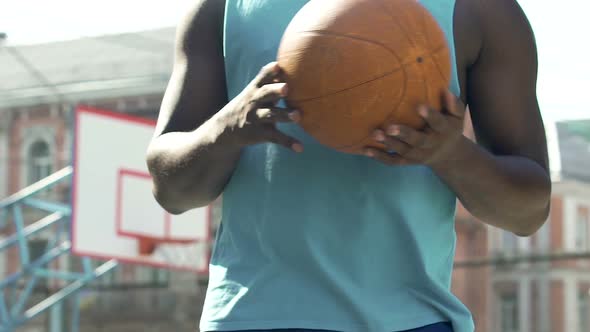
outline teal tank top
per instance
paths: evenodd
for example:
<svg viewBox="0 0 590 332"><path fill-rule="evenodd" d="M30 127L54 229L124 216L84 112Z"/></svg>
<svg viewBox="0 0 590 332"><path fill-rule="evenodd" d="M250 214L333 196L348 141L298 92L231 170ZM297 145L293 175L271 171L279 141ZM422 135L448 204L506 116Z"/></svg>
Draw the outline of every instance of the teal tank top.
<svg viewBox="0 0 590 332"><path fill-rule="evenodd" d="M304 142L305 152L297 154L272 144L261 144L245 149L234 173L223 194L222 219L211 257L209 282L200 325L201 331L221 331L288 328L317 329L351 332L390 332L410 329L445 321L451 322L455 332L471 332L474 328L469 310L450 292L450 287L456 238L454 227L456 196L429 168L421 166L390 167L363 156L343 154L321 146L295 124L283 124L280 129ZM308 0L226 0L224 35L224 51L229 99L235 97L256 75L262 66L275 59L282 34L292 18ZM453 28L454 0L422 0L422 4L431 12L445 32L450 45L454 45ZM459 96L459 87L455 65L450 89Z"/></svg>

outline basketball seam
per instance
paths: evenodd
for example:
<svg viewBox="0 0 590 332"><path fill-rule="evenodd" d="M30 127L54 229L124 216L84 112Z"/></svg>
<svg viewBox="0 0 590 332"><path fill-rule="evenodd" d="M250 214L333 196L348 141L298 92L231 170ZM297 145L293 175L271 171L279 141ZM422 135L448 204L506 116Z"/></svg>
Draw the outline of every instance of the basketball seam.
<svg viewBox="0 0 590 332"><path fill-rule="evenodd" d="M347 38L361 41L376 45L381 47L388 51L389 53L397 59L401 67L407 66L409 63L403 63L397 54L391 49L384 44L371 40L366 39L358 36L350 35L345 34L327 30L306 30L298 32L302 34L308 33L309 34L313 34L331 36L339 37L343 38ZM426 57L431 57L436 53L437 53L445 48L445 45L443 45L438 47L429 53L421 56Z"/></svg>
<svg viewBox="0 0 590 332"><path fill-rule="evenodd" d="M383 48L388 51L391 55L395 57L400 65L402 64L401 60L397 54L392 50L384 44L376 41L363 38L359 36L349 35L332 31L326 30L306 30L299 33L306 33L322 35L333 36L344 38L348 38L350 39L362 41L371 44L379 46Z"/></svg>
<svg viewBox="0 0 590 332"><path fill-rule="evenodd" d="M401 30L403 34L411 45L412 45L412 47L416 48L416 45L413 40L409 37L410 35L403 27L400 23L396 21L388 7L383 3L383 0L379 0L378 2L380 6L387 14L393 23Z"/></svg>
<svg viewBox="0 0 590 332"><path fill-rule="evenodd" d="M392 74L393 73L401 70L404 74L403 86L402 91L402 95L405 95L407 88L407 75L405 71L405 67L402 67L383 76L350 88L328 95L329 96L343 92L349 89L352 89L372 82L376 80L382 79ZM350 148L354 147L366 140L371 135L367 135L358 141L351 144L339 146L334 147L338 149L343 149ZM388 112L384 120L382 121L387 121L391 116L394 111L399 108L401 101L392 110ZM323 95L325 96L316 97L302 101L297 102L304 102L325 97L327 95Z"/></svg>
<svg viewBox="0 0 590 332"><path fill-rule="evenodd" d="M321 35L334 36L338 37L345 38L362 41L371 44L379 46L389 52L392 56L396 58L400 66L394 70L391 71L380 76L367 81L362 82L356 85L352 86L333 92L329 94L320 96L302 99L294 100L292 101L301 103L311 101L329 96L337 95L337 94L368 84L372 82L386 77L401 70L409 64L407 63L402 63L401 60L395 52L385 45L381 43L371 40L366 39L361 37L348 35L327 30L305 30L305 31L298 32L304 34L304 33ZM445 46L439 48L432 52L433 55ZM432 55L427 55L429 58Z"/></svg>
<svg viewBox="0 0 590 332"><path fill-rule="evenodd" d="M380 76L343 89L332 92L328 94L309 98L301 99L294 99L293 102L303 103L315 100L322 98L336 95L340 93L348 91L373 82L384 78L392 74L400 71L406 69L404 68L410 64L408 63L400 63L400 67L386 73ZM444 46L441 46L424 57L431 58L434 54L444 49ZM444 77L436 61L433 61L437 67L437 70L442 77ZM340 37L347 37L345 34ZM391 51L384 46L387 50L391 52ZM404 90L405 88L405 82L404 84ZM306 32L311 32L310 30Z"/></svg>
<svg viewBox="0 0 590 332"><path fill-rule="evenodd" d="M443 45L441 46L440 46L432 51L428 54L425 56L430 57L431 57L435 54L445 49L446 47L447 46Z"/></svg>
<svg viewBox="0 0 590 332"><path fill-rule="evenodd" d="M351 144L337 147L339 149L343 149L352 148L360 144L370 137L370 135L364 136L361 140ZM402 90L402 96L406 94L407 88L407 75L405 69L405 67L401 67L404 74L404 78L403 82L404 82ZM394 111L398 109L401 103L401 100L393 109L388 112L386 118L382 121L384 122L391 118L391 116L394 112Z"/></svg>
<svg viewBox="0 0 590 332"><path fill-rule="evenodd" d="M427 29L427 23L426 25L427 15L427 10L426 10L424 11L423 11L421 16L422 20L421 19L422 27L423 31L424 31L427 43L429 45L431 44L431 40L429 32L430 30Z"/></svg>
<svg viewBox="0 0 590 332"><path fill-rule="evenodd" d="M383 3L383 0L379 0L378 2L391 19L394 24L398 26L399 29L403 32L407 39L413 47L417 47L413 41L409 36L406 30L404 30L403 26L396 21L388 7ZM422 13L422 22L423 28L425 28L426 15L429 11L420 4L417 4L425 10ZM431 57L445 47L444 45L429 53L428 57ZM442 72L437 62L433 61L434 62L438 72L441 77L445 77ZM424 29L427 41L430 45L430 36L428 33L429 29ZM385 46L382 46L389 50L393 53L390 49Z"/></svg>
<svg viewBox="0 0 590 332"><path fill-rule="evenodd" d="M426 26L425 22L425 13L427 9L423 7L419 2L417 5L423 8L422 15L420 15L421 20L419 20L420 24L422 25L421 28L423 30L427 45L431 45L430 37L428 33L429 31ZM428 84L424 84L423 86L424 88L424 92L427 100L430 95L432 89L430 85ZM436 52L432 51L430 55L428 60L432 60L432 55ZM424 75L424 71L420 71L423 76L423 80L426 80L426 77ZM440 69L439 71L437 67L437 71L440 73ZM436 61L431 61L434 62L436 65Z"/></svg>
<svg viewBox="0 0 590 332"><path fill-rule="evenodd" d="M441 76L444 80L445 76L442 71L438 63L438 62L433 60L433 64L434 63L437 70L440 76ZM435 54L439 52L443 49L444 49L444 46L432 52L433 53L428 56L431 58L433 58ZM452 62L452 58L450 61ZM452 69L452 65L451 63L451 67ZM452 77L452 72L451 75ZM450 77L449 79L451 79Z"/></svg>
<svg viewBox="0 0 590 332"><path fill-rule="evenodd" d="M421 21L423 30L425 33L426 39L428 44L431 44L431 37L429 33L430 30L427 27L426 21L431 14L429 13L427 9L422 13L421 17L422 19ZM437 61L433 61L438 72L441 77L444 81L445 76L442 72L442 71ZM434 50L428 57L433 58L435 54L436 54L445 48L444 44L443 46L440 47ZM448 47L454 47L453 45L449 45ZM445 35L445 39L446 41L446 37ZM451 67L452 69L452 65L451 63Z"/></svg>
<svg viewBox="0 0 590 332"><path fill-rule="evenodd" d="M319 99L336 95L362 86L373 82L382 79L395 73L404 70L403 66L400 67L395 69L380 76L367 81L365 81L349 87L323 95L315 97L307 98L306 99L292 100L295 102L303 103Z"/></svg>
<svg viewBox="0 0 590 332"><path fill-rule="evenodd" d="M371 135L367 135L360 140L354 143L346 145L335 147L338 149L343 149L352 148L360 144L367 139ZM405 77L403 86L402 91L402 95L405 95L407 88L407 76L405 70L406 64L402 64L401 70L404 72L404 77ZM445 48L444 44L443 46L439 47L426 56L430 58L435 54L439 52ZM399 108L399 104L395 107L389 112L387 114L385 121L389 120L394 112L396 110ZM441 72L436 61L432 61L435 63L440 74ZM385 75L377 79L381 79L389 75ZM428 89L428 85L425 85L425 89ZM374 81L374 80L367 82L368 83ZM322 97L317 97L318 99ZM442 78L443 77L441 73Z"/></svg>

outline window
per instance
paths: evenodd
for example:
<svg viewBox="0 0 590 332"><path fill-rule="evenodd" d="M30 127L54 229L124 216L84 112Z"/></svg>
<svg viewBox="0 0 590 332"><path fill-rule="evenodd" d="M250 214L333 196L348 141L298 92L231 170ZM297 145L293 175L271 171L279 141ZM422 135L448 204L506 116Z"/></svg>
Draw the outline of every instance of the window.
<svg viewBox="0 0 590 332"><path fill-rule="evenodd" d="M546 251L550 249L550 230L551 224L549 219L548 221L544 223L540 230L537 233L536 249L540 251Z"/></svg>
<svg viewBox="0 0 590 332"><path fill-rule="evenodd" d="M588 291L580 291L578 294L578 301L579 323L579 331L589 331L590 327L589 311L590 309L590 295Z"/></svg>
<svg viewBox="0 0 590 332"><path fill-rule="evenodd" d="M576 231L576 249L583 250L587 249L588 245L588 221L584 218L578 216L577 220Z"/></svg>
<svg viewBox="0 0 590 332"><path fill-rule="evenodd" d="M518 332L519 328L519 317L517 296L514 294L502 294L500 297L500 312L501 332Z"/></svg>
<svg viewBox="0 0 590 332"><path fill-rule="evenodd" d="M29 262L32 263L36 261L42 257L46 253L48 244L48 240L44 238L36 237L38 238L31 238L27 239L28 244L29 258ZM37 289L42 290L46 288L49 284L46 278L41 278L43 279L37 281L36 285Z"/></svg>
<svg viewBox="0 0 590 332"><path fill-rule="evenodd" d="M517 251L518 247L518 238L513 234L507 231L502 231L502 247L504 251L509 252L513 252Z"/></svg>
<svg viewBox="0 0 590 332"><path fill-rule="evenodd" d="M42 141L37 141L30 145L29 152L29 165L28 180L28 184L34 183L48 176L52 173L52 163L49 146L46 142Z"/></svg>
<svg viewBox="0 0 590 332"><path fill-rule="evenodd" d="M575 245L576 249L581 250L586 250L590 249L590 245L589 236L590 235L589 224L588 210L584 209L578 209L576 220Z"/></svg>
<svg viewBox="0 0 590 332"><path fill-rule="evenodd" d="M170 271L169 271L165 269L157 269L156 272L156 283L159 285L163 285L168 286L170 282Z"/></svg>
<svg viewBox="0 0 590 332"><path fill-rule="evenodd" d="M146 287L150 287L154 288L161 287L167 287L169 284L169 271L162 269L158 269L150 267L144 266L135 266L135 278L133 282Z"/></svg>

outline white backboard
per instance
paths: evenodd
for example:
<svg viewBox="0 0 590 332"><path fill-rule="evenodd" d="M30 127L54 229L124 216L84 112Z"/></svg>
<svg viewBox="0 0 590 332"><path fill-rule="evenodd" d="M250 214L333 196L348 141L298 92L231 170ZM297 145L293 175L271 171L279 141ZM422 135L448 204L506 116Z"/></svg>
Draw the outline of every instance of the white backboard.
<svg viewBox="0 0 590 332"><path fill-rule="evenodd" d="M161 208L152 195L152 186L145 159L146 150L154 131L155 123L149 120L87 107L79 107L75 113L74 168L72 205L72 238L73 252L78 255L107 259L113 258L124 262L205 273L208 269L211 234L211 208L194 209L181 215L171 215ZM140 254L139 249L139 238L159 241L153 254Z"/></svg>

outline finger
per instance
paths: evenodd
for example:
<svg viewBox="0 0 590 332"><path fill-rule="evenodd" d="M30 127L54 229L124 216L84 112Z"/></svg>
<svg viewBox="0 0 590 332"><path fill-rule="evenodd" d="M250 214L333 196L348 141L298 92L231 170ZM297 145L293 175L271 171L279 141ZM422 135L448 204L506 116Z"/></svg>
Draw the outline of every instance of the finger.
<svg viewBox="0 0 590 332"><path fill-rule="evenodd" d="M301 115L300 111L283 108L275 107L269 108L262 108L257 110L256 113L257 116L261 121L270 123L285 122L293 122L298 123L301 119Z"/></svg>
<svg viewBox="0 0 590 332"><path fill-rule="evenodd" d="M273 83L264 85L258 89L256 91L251 101L252 102L259 106L270 104L274 104L287 95L287 87L286 83Z"/></svg>
<svg viewBox="0 0 590 332"><path fill-rule="evenodd" d="M391 154L377 149L371 148L367 148L365 151L365 155L371 158L381 162L387 165L396 166L400 166L413 164L402 156L398 154Z"/></svg>
<svg viewBox="0 0 590 332"><path fill-rule="evenodd" d="M262 67L262 68L255 79L253 81L256 85L258 87L275 82L279 77L281 71L279 66L277 62L272 62Z"/></svg>
<svg viewBox="0 0 590 332"><path fill-rule="evenodd" d="M386 134L390 136L394 137L412 146L417 147L423 147L426 140L426 134L422 132L416 130L407 126L399 125L394 125L386 126Z"/></svg>
<svg viewBox="0 0 590 332"><path fill-rule="evenodd" d="M281 132L273 127L274 128L269 128L266 134L267 140L272 143L282 146L298 153L303 152L303 146L300 142L293 138Z"/></svg>
<svg viewBox="0 0 590 332"><path fill-rule="evenodd" d="M443 102L443 109L451 115L458 118L463 119L465 115L466 108L462 101L452 93L449 91L445 91L442 96Z"/></svg>
<svg viewBox="0 0 590 332"><path fill-rule="evenodd" d="M430 108L423 105L418 107L418 113L426 122L429 127L435 131L440 133L444 132L448 129L448 125L447 120L443 114L431 108Z"/></svg>
<svg viewBox="0 0 590 332"><path fill-rule="evenodd" d="M372 135L375 140L384 144L389 152L394 152L401 155L405 155L411 148L411 146L404 142L394 137L388 136L381 130L378 130Z"/></svg>

